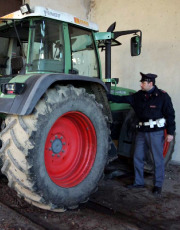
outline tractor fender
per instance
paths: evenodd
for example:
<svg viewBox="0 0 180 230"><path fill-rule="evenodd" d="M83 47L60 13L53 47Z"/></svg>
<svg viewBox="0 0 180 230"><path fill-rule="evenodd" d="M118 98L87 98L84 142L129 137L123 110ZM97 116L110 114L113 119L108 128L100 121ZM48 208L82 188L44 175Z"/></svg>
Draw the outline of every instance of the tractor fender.
<svg viewBox="0 0 180 230"><path fill-rule="evenodd" d="M107 87L105 85L100 79L96 78L92 78L78 75L68 74L40 74L32 76L26 80L25 85L25 89L23 93L19 95L18 95L14 98L0 98L0 113L13 114L23 115L27 115L31 113L39 100L49 87L56 82L65 82L69 85L73 80L73 82L77 81L78 82L91 82L99 84L107 91Z"/></svg>

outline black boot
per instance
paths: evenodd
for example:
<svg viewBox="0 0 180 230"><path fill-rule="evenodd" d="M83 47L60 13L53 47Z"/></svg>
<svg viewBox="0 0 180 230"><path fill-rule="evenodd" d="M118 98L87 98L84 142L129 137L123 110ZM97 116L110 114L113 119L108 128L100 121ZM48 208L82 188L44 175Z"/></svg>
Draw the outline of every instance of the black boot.
<svg viewBox="0 0 180 230"><path fill-rule="evenodd" d="M162 189L162 187L160 187L154 186L153 191L152 190L153 195L161 195Z"/></svg>

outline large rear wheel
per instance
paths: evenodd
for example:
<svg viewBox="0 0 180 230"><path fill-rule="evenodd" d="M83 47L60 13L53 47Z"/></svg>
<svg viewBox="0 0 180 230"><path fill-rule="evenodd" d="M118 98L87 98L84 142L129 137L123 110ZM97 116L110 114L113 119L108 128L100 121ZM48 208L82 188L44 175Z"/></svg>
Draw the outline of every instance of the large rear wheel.
<svg viewBox="0 0 180 230"><path fill-rule="evenodd" d="M109 132L106 119L102 111L102 107L95 101L94 97L86 93L84 89L80 89L72 87L59 86L54 89L48 90L44 97L39 102L35 109L33 114L28 116L8 116L6 119L6 128L2 131L1 136L3 144L1 151L3 152L3 166L2 171L7 177L9 181L9 186L14 188L20 196L30 203L38 207L55 211L63 211L69 208L76 208L81 202L85 202L93 191L95 191L102 176L107 160Z"/></svg>

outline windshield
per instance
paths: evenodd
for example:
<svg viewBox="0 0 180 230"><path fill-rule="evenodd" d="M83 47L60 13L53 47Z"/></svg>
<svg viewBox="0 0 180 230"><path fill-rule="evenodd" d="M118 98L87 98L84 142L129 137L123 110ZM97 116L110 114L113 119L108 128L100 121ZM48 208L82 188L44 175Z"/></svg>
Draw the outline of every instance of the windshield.
<svg viewBox="0 0 180 230"><path fill-rule="evenodd" d="M28 72L58 72L56 73L64 72L64 44L62 28L62 23L58 21L55 21L47 19L42 19L44 20L37 20L33 21L33 26L31 26L32 30L32 34L31 39L32 39L30 49L30 55L28 67Z"/></svg>
<svg viewBox="0 0 180 230"><path fill-rule="evenodd" d="M21 21L17 20L15 21L11 20L7 20L5 21L0 21L0 75L8 75L18 73L22 67L22 64L21 66L16 62L14 62L14 59L20 57L26 58L27 54L28 39L29 29L29 21Z"/></svg>

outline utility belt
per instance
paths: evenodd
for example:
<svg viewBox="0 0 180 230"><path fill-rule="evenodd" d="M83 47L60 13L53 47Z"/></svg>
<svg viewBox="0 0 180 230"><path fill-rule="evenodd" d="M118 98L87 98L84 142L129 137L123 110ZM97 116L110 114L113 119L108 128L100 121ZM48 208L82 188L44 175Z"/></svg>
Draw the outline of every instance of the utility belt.
<svg viewBox="0 0 180 230"><path fill-rule="evenodd" d="M166 122L165 118L161 118L156 120L149 119L149 121L145 122L139 122L137 126L135 127L139 128L143 126L149 126L150 128L154 128L155 125L157 125L157 127L162 128L160 127L164 127Z"/></svg>

